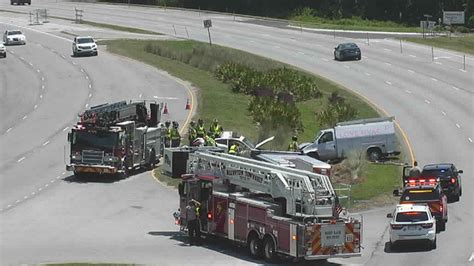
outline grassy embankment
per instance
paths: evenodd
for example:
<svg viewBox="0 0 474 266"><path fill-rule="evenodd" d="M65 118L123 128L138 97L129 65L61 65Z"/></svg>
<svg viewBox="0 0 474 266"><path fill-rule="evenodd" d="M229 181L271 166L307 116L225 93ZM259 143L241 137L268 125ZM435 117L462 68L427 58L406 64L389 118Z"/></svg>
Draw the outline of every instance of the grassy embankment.
<svg viewBox="0 0 474 266"><path fill-rule="evenodd" d="M458 51L464 53L470 54L474 54L474 35L472 34L467 35L452 37L442 36L430 38L405 38L404 40L430 46L447 49Z"/></svg>
<svg viewBox="0 0 474 266"><path fill-rule="evenodd" d="M199 89L197 118L202 118L206 123L217 117L225 129L239 132L256 142L259 135L258 128L252 120L247 111L249 96L232 92L230 86L219 81L214 77L213 73L203 69L210 69L220 62L225 61L243 62L259 70L284 66L284 64L244 52L215 45L208 49L204 49L205 53L193 54L193 48L202 44L192 41L154 41L134 40L102 41L101 44L106 44L109 51L138 60L164 70L177 77L190 82ZM378 117L377 112L369 105L358 97L335 84L320 77L314 77L324 97L303 102L296 104L300 111L305 131L299 135L300 142L312 141L320 127L315 119L314 113L325 107L327 101L326 96L337 90L346 100L358 110L358 118ZM399 168L394 166L384 166L369 164L365 178L365 182L353 186L352 198L359 200L365 200L388 193L399 180ZM161 56L147 52L145 48L150 42L155 46L160 46L167 55ZM176 186L179 181L160 174L160 169L156 169L155 173L161 181ZM188 64L170 58L187 57Z"/></svg>

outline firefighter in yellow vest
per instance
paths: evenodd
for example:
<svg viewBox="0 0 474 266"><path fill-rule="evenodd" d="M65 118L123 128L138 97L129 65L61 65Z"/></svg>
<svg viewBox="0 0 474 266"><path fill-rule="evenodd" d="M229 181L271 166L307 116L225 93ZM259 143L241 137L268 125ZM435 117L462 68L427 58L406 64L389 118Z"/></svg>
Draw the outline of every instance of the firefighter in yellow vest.
<svg viewBox="0 0 474 266"><path fill-rule="evenodd" d="M289 143L288 150L289 151L297 152L299 151L297 139L297 136L293 136L292 139L293 140Z"/></svg>
<svg viewBox="0 0 474 266"><path fill-rule="evenodd" d="M221 125L219 123L218 119L214 119L214 120L209 129L209 135L211 135L211 137L216 138L220 137L223 131L223 129Z"/></svg>
<svg viewBox="0 0 474 266"><path fill-rule="evenodd" d="M178 147L180 146L180 142L181 138L178 128L179 125L178 124L175 120L173 123L173 128L171 130L171 147Z"/></svg>
<svg viewBox="0 0 474 266"><path fill-rule="evenodd" d="M205 146L216 146L216 143L213 137L208 135L207 134L204 138L205 142Z"/></svg>
<svg viewBox="0 0 474 266"><path fill-rule="evenodd" d="M239 144L238 142L234 142L230 147L228 151L229 154L238 155L240 153Z"/></svg>
<svg viewBox="0 0 474 266"><path fill-rule="evenodd" d="M188 135L189 145L192 146L193 141L196 140L197 136L196 125L195 121L191 121L188 130Z"/></svg>
<svg viewBox="0 0 474 266"><path fill-rule="evenodd" d="M198 124L196 128L196 134L197 138L204 138L206 134L205 128L203 124L203 120L201 119L199 119L198 122Z"/></svg>

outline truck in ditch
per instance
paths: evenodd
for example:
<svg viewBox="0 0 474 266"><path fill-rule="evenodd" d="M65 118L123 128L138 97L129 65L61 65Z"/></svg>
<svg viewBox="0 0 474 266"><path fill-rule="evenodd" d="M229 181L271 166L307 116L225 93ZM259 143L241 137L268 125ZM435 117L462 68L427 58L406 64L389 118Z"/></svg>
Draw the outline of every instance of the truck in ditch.
<svg viewBox="0 0 474 266"><path fill-rule="evenodd" d="M313 143L304 143L299 146L300 150L305 154L309 155L314 158L325 161L345 159L351 151L358 150L365 152L368 158L373 161L377 161L387 156L400 154L393 120L395 119L391 117L389 118L380 118L366 119L337 123L335 127L322 130L318 133Z"/></svg>
<svg viewBox="0 0 474 266"><path fill-rule="evenodd" d="M211 151L196 151L189 154L187 162L187 174L182 175L182 180L178 187L180 211L175 212L174 217L181 230L185 230L188 221L186 209L189 201L199 201L199 229L202 234L227 239L236 244L246 246L251 256L255 258L263 258L268 261L273 261L282 256L289 257L295 260L310 260L361 256L362 218L358 215L350 215L342 208L328 176L278 165L253 159Z"/></svg>
<svg viewBox="0 0 474 266"><path fill-rule="evenodd" d="M150 102L148 110L145 101L133 102L120 101L113 103L107 103L92 107L81 114L80 119L68 134L69 150L66 167L67 171L73 171L76 176L87 173L94 174L118 174L127 175L133 170L139 168L153 168L163 152L164 129L158 125L161 117L162 103Z"/></svg>

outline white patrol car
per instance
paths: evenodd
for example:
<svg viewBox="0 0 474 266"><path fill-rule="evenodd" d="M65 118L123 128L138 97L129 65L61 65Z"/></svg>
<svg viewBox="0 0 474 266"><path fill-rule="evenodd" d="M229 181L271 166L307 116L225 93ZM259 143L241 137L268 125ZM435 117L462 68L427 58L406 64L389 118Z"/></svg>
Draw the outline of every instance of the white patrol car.
<svg viewBox="0 0 474 266"><path fill-rule="evenodd" d="M424 204L399 204L393 213L386 214L388 218L393 218L390 222L390 243L392 248L395 248L400 242L417 241L419 240L428 242L430 249L436 249L436 219L431 213L428 205Z"/></svg>
<svg viewBox="0 0 474 266"><path fill-rule="evenodd" d="M72 47L73 55L76 56L83 54L96 55L97 57L98 53L98 48L96 43L92 37L88 36L83 36L85 37L75 37L73 41Z"/></svg>
<svg viewBox="0 0 474 266"><path fill-rule="evenodd" d="M24 34L19 30L6 30L4 33L3 37L3 41L5 45L20 44L25 45L26 43L26 38Z"/></svg>

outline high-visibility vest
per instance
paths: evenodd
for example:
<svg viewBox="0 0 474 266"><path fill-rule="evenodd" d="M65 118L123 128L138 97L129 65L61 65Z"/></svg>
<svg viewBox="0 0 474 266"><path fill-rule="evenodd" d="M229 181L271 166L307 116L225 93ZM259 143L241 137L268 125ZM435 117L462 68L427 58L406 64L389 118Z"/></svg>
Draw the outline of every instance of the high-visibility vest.
<svg viewBox="0 0 474 266"><path fill-rule="evenodd" d="M181 138L181 137L177 128L173 128L171 131L171 139L173 140L177 140Z"/></svg>
<svg viewBox="0 0 474 266"><path fill-rule="evenodd" d="M222 132L222 127L218 124L213 124L212 126L211 124L210 131L214 137L220 137L220 136Z"/></svg>
<svg viewBox="0 0 474 266"><path fill-rule="evenodd" d="M231 154L237 154L238 148L236 144L233 144L229 149L228 153Z"/></svg>
<svg viewBox="0 0 474 266"><path fill-rule="evenodd" d="M204 126L198 125L196 129L197 138L198 137L203 137L207 134L206 133Z"/></svg>
<svg viewBox="0 0 474 266"><path fill-rule="evenodd" d="M167 128L166 131L166 135L164 136L168 139L171 139L172 131L172 129L171 128Z"/></svg>
<svg viewBox="0 0 474 266"><path fill-rule="evenodd" d="M288 147L288 150L291 151L298 151L298 143L296 141L292 141L292 143L291 141Z"/></svg>
<svg viewBox="0 0 474 266"><path fill-rule="evenodd" d="M197 132L195 128L193 127L189 127L188 134L190 139L193 140L197 138Z"/></svg>
<svg viewBox="0 0 474 266"><path fill-rule="evenodd" d="M205 146L216 146L216 143L214 139L210 137L209 136L206 140Z"/></svg>

